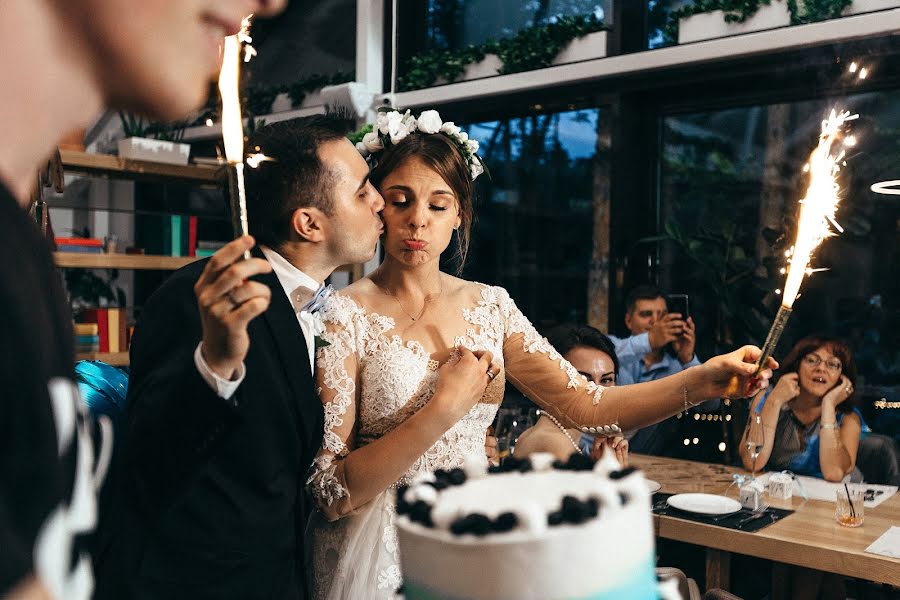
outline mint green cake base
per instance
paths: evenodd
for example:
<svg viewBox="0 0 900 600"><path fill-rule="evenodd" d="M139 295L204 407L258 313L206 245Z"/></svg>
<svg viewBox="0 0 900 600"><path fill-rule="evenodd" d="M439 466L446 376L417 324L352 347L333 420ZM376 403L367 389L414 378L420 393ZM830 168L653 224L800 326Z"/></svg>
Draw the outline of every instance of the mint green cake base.
<svg viewBox="0 0 900 600"><path fill-rule="evenodd" d="M631 576L624 580L619 577L613 576L616 580L614 586L597 593L576 598L555 598L551 600L655 600L659 599L657 579L655 575L654 562L649 560ZM411 580L404 576L404 593L406 600L475 600L464 596L450 595L430 589L426 586ZM603 561L602 555L598 555L598 563Z"/></svg>

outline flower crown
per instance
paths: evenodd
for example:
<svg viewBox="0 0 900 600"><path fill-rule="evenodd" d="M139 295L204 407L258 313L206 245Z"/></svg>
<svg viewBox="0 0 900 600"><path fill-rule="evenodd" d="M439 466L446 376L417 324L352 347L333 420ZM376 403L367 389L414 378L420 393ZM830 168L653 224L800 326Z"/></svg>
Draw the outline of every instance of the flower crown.
<svg viewBox="0 0 900 600"><path fill-rule="evenodd" d="M483 161L477 154L479 143L475 140L469 138L467 133L463 131L452 122L443 122L437 110L425 110L416 119L408 109L404 114L392 108L378 113L374 124L368 124L356 133L350 136L351 140L356 142L356 147L367 160L390 145L398 143L412 133L434 134L442 133L454 142L466 160L473 182L485 169Z"/></svg>

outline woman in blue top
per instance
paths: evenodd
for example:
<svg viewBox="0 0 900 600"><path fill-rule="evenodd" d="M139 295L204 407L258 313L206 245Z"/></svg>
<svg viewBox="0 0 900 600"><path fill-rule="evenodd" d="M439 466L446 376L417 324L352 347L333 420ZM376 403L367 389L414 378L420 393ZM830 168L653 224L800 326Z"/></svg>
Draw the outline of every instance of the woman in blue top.
<svg viewBox="0 0 900 600"><path fill-rule="evenodd" d="M770 470L789 470L795 473L823 478L829 481L840 481L854 470L860 439L867 429L859 412L848 401L853 394L857 373L851 352L844 341L833 337L809 336L799 341L784 360L781 377L774 387L757 394L752 403L753 410L760 414L764 430L764 445L757 459L757 468L768 466ZM751 455L742 438L740 452L745 468L752 469Z"/></svg>

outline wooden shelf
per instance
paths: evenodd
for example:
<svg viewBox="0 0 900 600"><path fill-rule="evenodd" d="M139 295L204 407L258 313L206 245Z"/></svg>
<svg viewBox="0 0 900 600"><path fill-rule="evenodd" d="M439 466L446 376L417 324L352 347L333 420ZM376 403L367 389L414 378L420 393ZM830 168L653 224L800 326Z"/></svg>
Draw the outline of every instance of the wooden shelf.
<svg viewBox="0 0 900 600"><path fill-rule="evenodd" d="M225 169L218 167L205 167L190 165L186 166L125 159L110 155L96 154L67 150L59 150L63 166L66 171L115 178L210 185L221 186L225 180Z"/></svg>
<svg viewBox="0 0 900 600"><path fill-rule="evenodd" d="M127 352L108 353L94 352L88 353L76 353L76 360L98 360L114 366L129 366L129 353Z"/></svg>
<svg viewBox="0 0 900 600"><path fill-rule="evenodd" d="M147 255L131 254L83 253L73 252L55 252L54 256L57 266L71 268L127 269L146 270L176 270L203 257L182 257Z"/></svg>

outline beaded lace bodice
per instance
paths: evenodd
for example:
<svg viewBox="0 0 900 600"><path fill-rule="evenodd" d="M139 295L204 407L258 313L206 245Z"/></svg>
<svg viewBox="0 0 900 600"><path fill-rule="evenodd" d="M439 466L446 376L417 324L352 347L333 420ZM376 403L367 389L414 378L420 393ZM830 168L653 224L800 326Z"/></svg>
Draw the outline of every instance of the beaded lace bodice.
<svg viewBox="0 0 900 600"><path fill-rule="evenodd" d="M354 449L386 434L425 405L434 393L438 375L438 366L419 341L402 339L396 332L393 318L366 310L347 295L335 294L322 312L327 331L322 334L328 345L318 350L316 364L325 411L325 429L322 449L315 460L309 484L319 507L327 512L353 510L341 473L335 473L336 465ZM504 390L504 375L508 374L520 390L543 407L569 403L587 397L592 405L598 404L603 388L584 379L535 329L503 288L479 285L480 297L474 305L461 309L465 329L454 336L454 345L463 345L471 350L490 350L501 369L500 375L488 386L482 399L409 468L400 481L405 481L423 471L461 466L467 456L483 452L485 433L493 419ZM556 413L557 417L573 422L562 410ZM512 358L515 366L507 365Z"/></svg>
<svg viewBox="0 0 900 600"><path fill-rule="evenodd" d="M358 447L385 435L425 405L433 395L438 377L438 362L432 359L421 343L415 340L404 341L394 332L395 324L392 318L366 311L348 296L335 295L322 314L329 330L322 337L331 344L319 351L316 364L322 375L321 383L337 392L334 398L325 408L325 434L323 449L316 461L316 472L326 471L335 457L346 455L350 449L337 430L345 425L344 418L353 402L357 404L353 445ZM461 466L465 457L483 452L486 430L493 420L504 392L502 372L487 389L481 401L411 466L400 481L405 481L423 471ZM494 290L485 287L481 305L463 311L466 321L472 325L464 334L456 336L454 345L461 344L472 350L489 350L494 354L496 363L502 367L503 324L495 316ZM355 360L358 366L358 391L345 366L347 359Z"/></svg>

